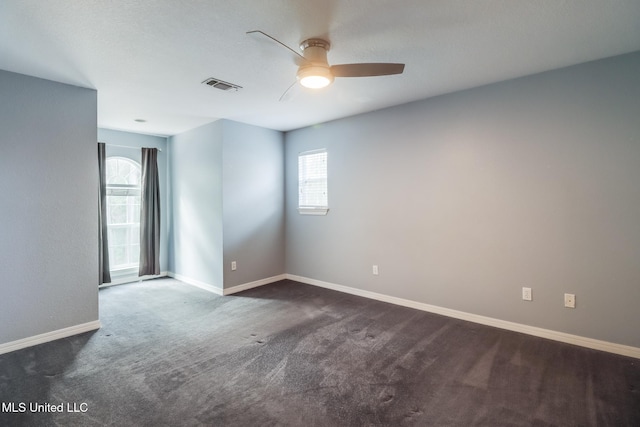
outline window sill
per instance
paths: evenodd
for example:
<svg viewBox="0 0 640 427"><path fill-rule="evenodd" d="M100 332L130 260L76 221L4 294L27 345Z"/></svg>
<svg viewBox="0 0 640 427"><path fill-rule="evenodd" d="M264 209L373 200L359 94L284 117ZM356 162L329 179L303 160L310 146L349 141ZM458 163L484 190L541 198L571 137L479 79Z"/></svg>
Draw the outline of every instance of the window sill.
<svg viewBox="0 0 640 427"><path fill-rule="evenodd" d="M118 268L110 270L110 273L112 277L118 277L137 275L139 269L140 268L137 266L132 267Z"/></svg>
<svg viewBox="0 0 640 427"><path fill-rule="evenodd" d="M329 208L327 207L305 207L303 208L298 208L298 211L300 215L327 215Z"/></svg>

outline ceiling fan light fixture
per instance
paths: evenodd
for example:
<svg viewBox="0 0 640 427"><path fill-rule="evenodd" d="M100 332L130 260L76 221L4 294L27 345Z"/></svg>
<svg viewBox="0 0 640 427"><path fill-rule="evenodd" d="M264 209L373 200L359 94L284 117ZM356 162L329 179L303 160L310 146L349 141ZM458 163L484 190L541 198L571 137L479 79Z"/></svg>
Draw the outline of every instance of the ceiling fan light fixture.
<svg viewBox="0 0 640 427"><path fill-rule="evenodd" d="M334 78L330 71L327 67L317 66L309 66L305 67L301 67L297 73L297 77L301 85L308 88L317 89L323 88L329 85L333 82Z"/></svg>

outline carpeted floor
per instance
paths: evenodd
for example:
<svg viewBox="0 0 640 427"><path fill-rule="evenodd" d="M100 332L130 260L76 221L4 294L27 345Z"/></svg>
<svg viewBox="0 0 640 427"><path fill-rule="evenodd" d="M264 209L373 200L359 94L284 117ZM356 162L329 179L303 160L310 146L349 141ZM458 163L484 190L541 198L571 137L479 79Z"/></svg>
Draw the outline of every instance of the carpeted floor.
<svg viewBox="0 0 640 427"><path fill-rule="evenodd" d="M0 425L121 426L473 426L640 426L640 361L488 327L288 281L284 281L223 298L168 278L100 290L101 330L0 356ZM64 412L30 412L30 405L39 404L63 405ZM7 402L26 406L26 412L8 412Z"/></svg>

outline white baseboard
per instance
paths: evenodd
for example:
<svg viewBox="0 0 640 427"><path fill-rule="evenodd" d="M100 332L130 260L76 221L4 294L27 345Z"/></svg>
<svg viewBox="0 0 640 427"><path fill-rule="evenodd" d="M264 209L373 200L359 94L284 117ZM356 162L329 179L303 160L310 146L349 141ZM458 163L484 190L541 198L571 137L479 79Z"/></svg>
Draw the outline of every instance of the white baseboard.
<svg viewBox="0 0 640 427"><path fill-rule="evenodd" d="M185 283L219 295L229 295L246 290L286 279L350 294L393 304L442 315L449 317L535 336L584 347L640 359L640 348L599 340L507 321L460 311L395 297L300 276L289 274L283 274L223 289L179 274L168 272L155 277L167 276L172 277ZM101 327L100 320L85 323L6 343L0 345L0 354L6 353L98 329Z"/></svg>
<svg viewBox="0 0 640 427"><path fill-rule="evenodd" d="M429 312L467 321L517 332L602 351L640 359L640 348L623 345L570 334L502 320L455 310L372 292L290 274L285 274L286 278L295 281L367 298Z"/></svg>
<svg viewBox="0 0 640 427"><path fill-rule="evenodd" d="M223 289L223 295L229 295L250 289L261 286L276 282L287 278L287 274L283 274L251 282L244 284L238 285L228 288Z"/></svg>
<svg viewBox="0 0 640 427"><path fill-rule="evenodd" d="M0 344L0 354L8 353L25 348L60 339L68 337L90 331L99 329L101 326L99 319L95 321L89 322L49 332L18 340L2 344Z"/></svg>
<svg viewBox="0 0 640 427"><path fill-rule="evenodd" d="M183 282L186 284L223 296L234 294L243 291L275 282L286 279L286 275L283 274L235 286L228 288L222 288L179 274L168 272L168 276Z"/></svg>
<svg viewBox="0 0 640 427"><path fill-rule="evenodd" d="M219 295L223 295L223 289L213 285L179 274L174 273L172 272L168 272L168 276L176 279L189 285L194 286L199 288L213 293Z"/></svg>

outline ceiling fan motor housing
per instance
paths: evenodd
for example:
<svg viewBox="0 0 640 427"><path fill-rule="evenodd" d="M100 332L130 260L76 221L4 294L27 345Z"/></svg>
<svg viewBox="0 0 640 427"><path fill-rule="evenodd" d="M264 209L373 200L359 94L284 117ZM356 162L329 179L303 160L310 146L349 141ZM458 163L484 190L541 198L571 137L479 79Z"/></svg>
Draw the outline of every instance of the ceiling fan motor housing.
<svg viewBox="0 0 640 427"><path fill-rule="evenodd" d="M303 51L303 57L308 60L298 68L297 77L303 86L311 88L321 88L327 86L333 82L334 78L327 60L327 53L330 47L329 42L321 39L309 39L302 42L300 47Z"/></svg>

